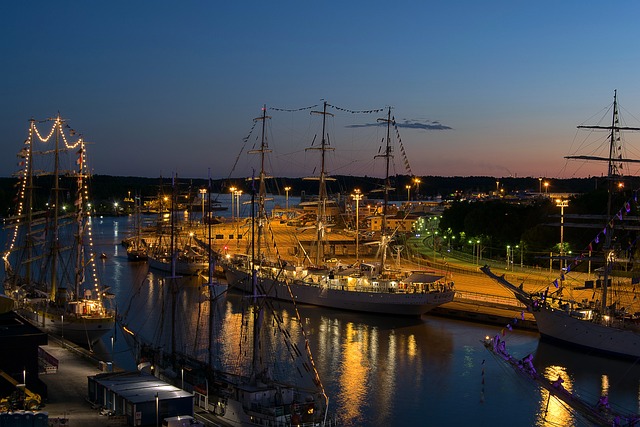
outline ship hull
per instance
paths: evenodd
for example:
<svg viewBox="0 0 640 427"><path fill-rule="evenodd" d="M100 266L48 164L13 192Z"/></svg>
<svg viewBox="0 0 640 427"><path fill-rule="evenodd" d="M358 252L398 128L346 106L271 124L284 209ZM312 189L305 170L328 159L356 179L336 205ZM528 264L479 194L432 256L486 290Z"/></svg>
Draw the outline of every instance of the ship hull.
<svg viewBox="0 0 640 427"><path fill-rule="evenodd" d="M209 267L207 262L183 262L177 261L175 267L175 272L177 275L190 276L195 276L203 272L207 272ZM149 267L158 270L168 272L172 272L172 262L150 256L148 258Z"/></svg>
<svg viewBox="0 0 640 427"><path fill-rule="evenodd" d="M347 290L323 287L318 285L304 282L295 282L288 285L282 282L267 278L262 280L263 288L269 297L285 301L291 301L290 289L295 302L336 309L393 315L412 316L419 316L443 304L453 300L454 291L415 293L370 292ZM252 292L251 278L247 272L234 268L227 268L225 272L229 287L248 293Z"/></svg>
<svg viewBox="0 0 640 427"><path fill-rule="evenodd" d="M113 333L115 320L113 316L78 316L68 313L53 311L45 311L42 309L18 309L19 313L35 326L41 329L45 332L62 338L80 345L93 345L108 333Z"/></svg>
<svg viewBox="0 0 640 427"><path fill-rule="evenodd" d="M582 320L571 316L563 310L543 306L539 311L533 310L532 312L536 320L540 335L545 339L564 343L575 347L594 350L599 353L624 358L640 358L640 333L627 329L621 329L600 324L590 321Z"/></svg>

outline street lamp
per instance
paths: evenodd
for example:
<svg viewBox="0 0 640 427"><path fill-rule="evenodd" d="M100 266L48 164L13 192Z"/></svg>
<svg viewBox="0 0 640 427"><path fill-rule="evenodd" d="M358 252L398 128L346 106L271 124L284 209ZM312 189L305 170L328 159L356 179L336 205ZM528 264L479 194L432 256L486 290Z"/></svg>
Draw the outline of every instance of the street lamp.
<svg viewBox="0 0 640 427"><path fill-rule="evenodd" d="M537 179L539 179L539 193L542 194L542 179L541 177Z"/></svg>
<svg viewBox="0 0 640 427"><path fill-rule="evenodd" d="M506 248L506 268L508 271L510 264L510 249L511 249L510 245L507 245Z"/></svg>
<svg viewBox="0 0 640 427"><path fill-rule="evenodd" d="M231 202L232 214L232 224L235 220L234 211L235 202L235 198L234 200L236 188L234 187L230 187L230 190L229 188L232 198Z"/></svg>
<svg viewBox="0 0 640 427"><path fill-rule="evenodd" d="M235 229L237 248L239 245L239 241L238 237L239 231L239 224L238 224L240 216L240 197L242 193L242 190L235 190L234 193L236 197L236 216L238 219L238 221L236 221L236 231Z"/></svg>
<svg viewBox="0 0 640 427"><path fill-rule="evenodd" d="M289 186L288 186L284 187L284 188L286 196L286 210L288 213L289 207L289 192L291 189L291 187Z"/></svg>
<svg viewBox="0 0 640 427"><path fill-rule="evenodd" d="M240 201L239 203L240 197L243 192L242 190L237 190L235 191L236 201L236 216L239 220L240 216L240 207L239 209Z"/></svg>
<svg viewBox="0 0 640 427"><path fill-rule="evenodd" d="M545 194L549 195L548 194L549 182L547 182L545 181L543 185L544 185L545 189Z"/></svg>
<svg viewBox="0 0 640 427"><path fill-rule="evenodd" d="M406 185L405 187L407 191L407 200L409 203L410 199L410 193L411 185Z"/></svg>
<svg viewBox="0 0 640 427"><path fill-rule="evenodd" d="M561 270L564 266L564 245L563 241L564 241L563 237L564 219L564 208L568 206L568 200L556 199L556 206L561 208L561 214L560 237L560 260L561 258L560 264Z"/></svg>
<svg viewBox="0 0 640 427"><path fill-rule="evenodd" d="M64 347L64 315L61 315L61 335L63 347Z"/></svg>
<svg viewBox="0 0 640 427"><path fill-rule="evenodd" d="M205 196L207 193L207 189L203 188L202 187L199 191L201 195L202 201L202 222L204 225L205 221Z"/></svg>
<svg viewBox="0 0 640 427"><path fill-rule="evenodd" d="M418 200L419 190L419 186L421 182L420 178L417 178L417 177L413 179L414 184L415 182L416 188L416 197Z"/></svg>
<svg viewBox="0 0 640 427"><path fill-rule="evenodd" d="M356 205L356 262L358 262L359 258L359 204L363 197L359 189L355 189L354 192L355 194L352 195Z"/></svg>

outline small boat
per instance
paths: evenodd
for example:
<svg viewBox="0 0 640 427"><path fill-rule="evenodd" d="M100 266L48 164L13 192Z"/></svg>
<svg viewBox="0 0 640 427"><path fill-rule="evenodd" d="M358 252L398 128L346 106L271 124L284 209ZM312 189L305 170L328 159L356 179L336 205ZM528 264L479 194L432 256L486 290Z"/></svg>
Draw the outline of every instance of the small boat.
<svg viewBox="0 0 640 427"><path fill-rule="evenodd" d="M256 266L263 292L270 297L285 300L293 296L296 302L338 309L395 315L419 316L441 305L452 301L455 294L453 283L445 274L426 274L422 271L391 271L385 264L387 249L391 237L383 232L379 243L378 262L358 263L349 269L329 268L322 265L325 234L329 224L326 213L328 202L326 183L329 179L324 169L326 151L331 150L324 136L318 149L322 156L319 180L319 199L315 203L318 211L315 226L317 247L315 264L310 266L292 266L279 259L269 260L260 250L273 245L263 241L266 234L264 229L269 223L265 208L266 192L264 167L260 172L257 202L258 230L256 241L251 243L249 251L257 251L260 265ZM229 286L248 293L252 293L252 255L237 254L224 268ZM388 203L389 180L388 175L390 155L390 139L387 138L386 158L387 166L387 178L385 182L385 204L382 230L386 230L386 207ZM261 164L265 165L264 156L269 151L263 136L261 148L251 152L262 155ZM323 130L328 113L326 101L323 112ZM265 106L261 119L264 128L267 117ZM392 122L389 108L388 118L384 119L389 127Z"/></svg>
<svg viewBox="0 0 640 427"><path fill-rule="evenodd" d="M115 321L114 311L105 307L103 300L107 290L99 283L95 261L98 255L94 252L91 228L90 200L88 196L88 172L86 164L86 147L83 139L72 140L73 132L65 132L70 126L59 116L45 121L54 123L48 132L41 132L34 119L30 121L29 136L19 154L22 167L19 173L18 202L14 215L6 219L6 227L9 231L6 251L3 256L6 274L4 284L5 293L15 301L18 312L44 331L90 347L113 328ZM71 153L76 153L71 162L75 169L64 170L62 159Z"/></svg>

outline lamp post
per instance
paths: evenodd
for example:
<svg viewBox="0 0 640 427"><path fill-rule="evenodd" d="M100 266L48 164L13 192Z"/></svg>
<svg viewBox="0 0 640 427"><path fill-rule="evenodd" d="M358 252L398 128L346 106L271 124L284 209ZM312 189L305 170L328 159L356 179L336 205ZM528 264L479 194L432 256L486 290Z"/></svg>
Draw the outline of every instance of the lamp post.
<svg viewBox="0 0 640 427"><path fill-rule="evenodd" d="M542 194L542 179L541 177L537 179L539 179L539 193Z"/></svg>
<svg viewBox="0 0 640 427"><path fill-rule="evenodd" d="M543 185L544 185L545 189L545 194L548 195L549 182L547 182L545 181Z"/></svg>
<svg viewBox="0 0 640 427"><path fill-rule="evenodd" d="M113 365L114 359L114 337L112 334L111 339L111 361Z"/></svg>
<svg viewBox="0 0 640 427"><path fill-rule="evenodd" d="M239 221L240 215L240 207L239 209L240 204L239 200L242 193L242 190L237 190L235 191L236 201L236 216L238 219Z"/></svg>
<svg viewBox="0 0 640 427"><path fill-rule="evenodd" d="M512 246L508 245L506 247L506 269L509 270L510 262L510 251L511 247Z"/></svg>
<svg viewBox="0 0 640 427"><path fill-rule="evenodd" d="M564 233L563 234L564 222L564 208L568 206L568 200L556 199L556 206L561 208L561 214L560 237L560 265L561 269L564 268L564 241L563 237Z"/></svg>
<svg viewBox="0 0 640 427"><path fill-rule="evenodd" d="M239 222L240 214L240 202L239 202L241 194L242 194L242 190L238 190L234 191L236 198L236 216L238 220L236 223L235 232L236 242L236 246L239 247L239 241L238 237L239 231L239 226L238 222Z"/></svg>
<svg viewBox="0 0 640 427"><path fill-rule="evenodd" d="M359 204L363 197L359 189L355 189L353 194L352 196L355 202L356 208L356 262L358 262L359 258Z"/></svg>
<svg viewBox="0 0 640 427"><path fill-rule="evenodd" d="M182 367L181 370L181 387L184 391L184 367Z"/></svg>
<svg viewBox="0 0 640 427"><path fill-rule="evenodd" d="M419 196L419 186L421 182L420 178L417 178L417 177L413 179L414 184L415 182L416 187L416 191L415 195L417 200Z"/></svg>
<svg viewBox="0 0 640 427"><path fill-rule="evenodd" d="M411 185L406 185L405 187L407 191L407 202L411 201L410 200L410 193Z"/></svg>
<svg viewBox="0 0 640 427"><path fill-rule="evenodd" d="M286 196L286 211L288 212L289 209L289 192L291 189L291 187L289 186L288 186L284 187L284 188ZM288 214L287 212L287 216Z"/></svg>
<svg viewBox="0 0 640 427"><path fill-rule="evenodd" d="M159 427L159 396L157 391L155 395L156 411L156 427Z"/></svg>
<svg viewBox="0 0 640 427"><path fill-rule="evenodd" d="M61 337L63 346L64 348L64 315L61 315Z"/></svg>
<svg viewBox="0 0 640 427"><path fill-rule="evenodd" d="M232 198L231 202L232 214L232 222L236 221L235 220L234 211L235 202L235 198L234 200L236 188L234 187L230 187L229 191L230 190Z"/></svg>
<svg viewBox="0 0 640 427"><path fill-rule="evenodd" d="M207 189L203 188L202 187L199 191L201 195L202 203L202 222L204 225L205 221L205 196L207 193Z"/></svg>

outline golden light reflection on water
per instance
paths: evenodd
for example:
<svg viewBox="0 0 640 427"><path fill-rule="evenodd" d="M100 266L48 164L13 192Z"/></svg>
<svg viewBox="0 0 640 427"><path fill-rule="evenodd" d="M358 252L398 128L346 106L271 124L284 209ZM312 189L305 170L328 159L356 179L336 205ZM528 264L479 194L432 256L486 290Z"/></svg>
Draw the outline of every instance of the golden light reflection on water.
<svg viewBox="0 0 640 427"><path fill-rule="evenodd" d="M346 325L343 343L343 357L340 369L339 381L340 387L343 391L341 395L345 401L341 402L345 415L345 419L360 419L362 416L361 409L364 405L364 401L366 396L366 384L368 380L370 372L370 366L366 361L367 331L358 331L351 322Z"/></svg>
<svg viewBox="0 0 640 427"><path fill-rule="evenodd" d="M553 396L544 388L540 386L540 405L538 421L537 425L546 427L551 426L570 426L575 425L576 421L575 417L567 407L565 403ZM573 383L571 378L567 373L565 367L552 365L545 368L543 376L552 382L557 381L559 377L562 380L561 385L569 392L573 392Z"/></svg>

